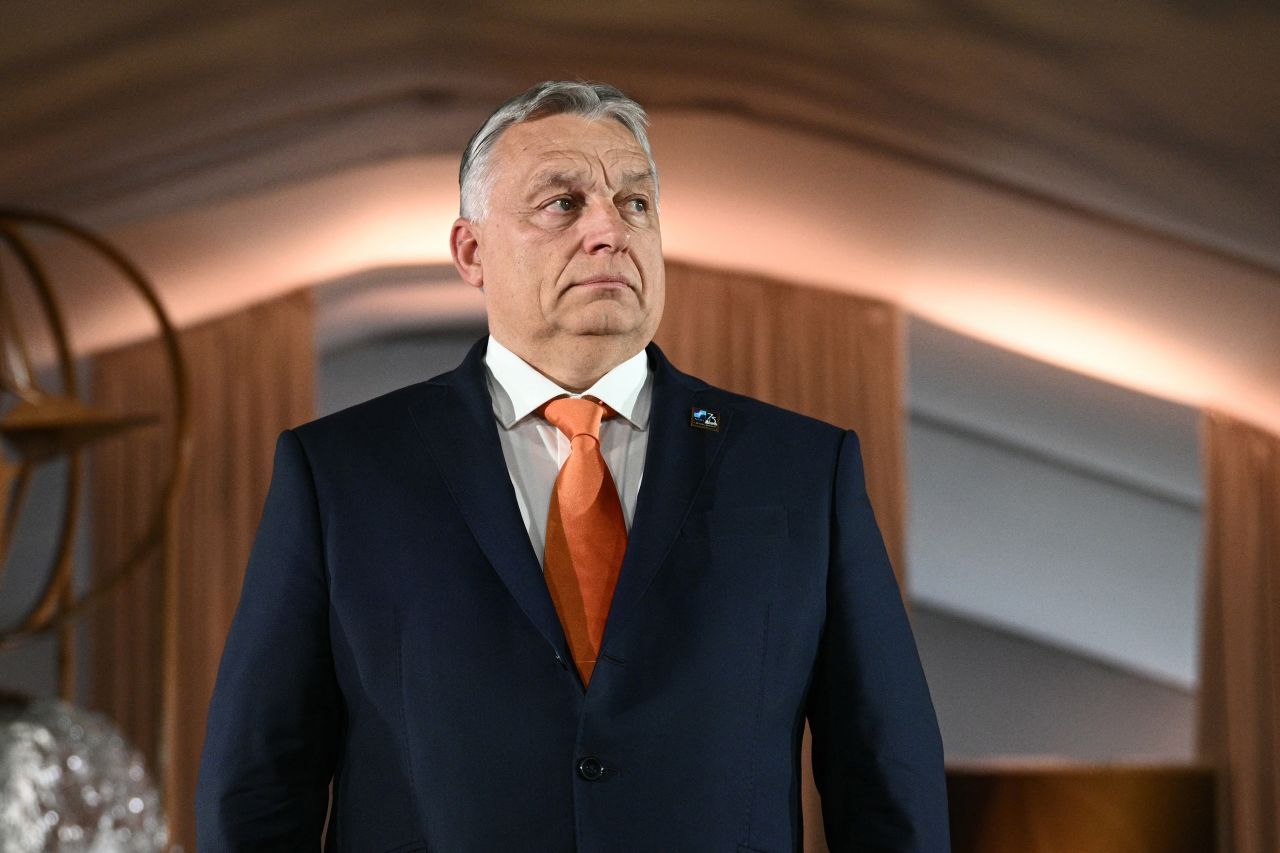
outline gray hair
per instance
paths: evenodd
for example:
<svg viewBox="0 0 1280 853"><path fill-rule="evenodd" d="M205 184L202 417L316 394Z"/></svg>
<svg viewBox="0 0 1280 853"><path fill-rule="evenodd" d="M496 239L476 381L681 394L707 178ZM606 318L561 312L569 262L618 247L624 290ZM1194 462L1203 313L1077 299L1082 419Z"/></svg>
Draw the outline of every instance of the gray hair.
<svg viewBox="0 0 1280 853"><path fill-rule="evenodd" d="M657 173L646 131L647 116L642 106L613 86L597 82L547 81L536 85L501 105L470 139L462 158L459 173L461 217L477 222L487 216L489 196L495 176L491 156L494 145L505 130L516 124L558 114L576 115L589 120L615 119L630 131L645 152L654 181L656 196Z"/></svg>

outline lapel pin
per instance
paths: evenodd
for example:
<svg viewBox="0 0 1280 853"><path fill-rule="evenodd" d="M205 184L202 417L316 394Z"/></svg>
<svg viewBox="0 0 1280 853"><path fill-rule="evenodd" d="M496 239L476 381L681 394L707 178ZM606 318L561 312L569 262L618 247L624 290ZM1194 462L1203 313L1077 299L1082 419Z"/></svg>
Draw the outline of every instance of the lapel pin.
<svg viewBox="0 0 1280 853"><path fill-rule="evenodd" d="M694 407L691 411L691 419L690 424L694 427L715 431L719 431L719 419L717 413L708 410L703 408Z"/></svg>

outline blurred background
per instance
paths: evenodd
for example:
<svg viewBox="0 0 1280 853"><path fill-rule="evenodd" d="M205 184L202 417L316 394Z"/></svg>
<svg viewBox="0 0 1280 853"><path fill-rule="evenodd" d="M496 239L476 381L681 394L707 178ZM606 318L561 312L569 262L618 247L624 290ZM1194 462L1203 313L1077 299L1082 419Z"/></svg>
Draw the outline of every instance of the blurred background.
<svg viewBox="0 0 1280 853"><path fill-rule="evenodd" d="M2 416L13 416L36 387L117 417L151 412L160 423L97 441L80 454L42 455L27 477L16 474L31 451L8 420L0 481L8 521L0 618L16 626L43 600L52 565L68 576L65 604L118 563L166 505L159 547L89 615L31 632L0 652L0 687L104 712L142 751L167 809L172 843L192 850L191 800L208 696L264 495L278 430L450 369L485 328L482 297L458 281L447 256L459 153L497 103L545 78L599 79L615 84L649 108L671 294L659 341L683 370L859 430L877 514L898 570L941 725L950 775L956 851L1280 851L1280 90L1280 13L1271 2L972 0L753 0L644 3L178 2L73 2L0 8L0 238L28 246L56 295L65 351L20 251L0 254ZM181 342L191 424L180 493L165 501L178 404L154 313L102 255L17 211L44 211L89 227L130 259L153 287ZM811 784L805 783L807 850L824 850Z"/></svg>

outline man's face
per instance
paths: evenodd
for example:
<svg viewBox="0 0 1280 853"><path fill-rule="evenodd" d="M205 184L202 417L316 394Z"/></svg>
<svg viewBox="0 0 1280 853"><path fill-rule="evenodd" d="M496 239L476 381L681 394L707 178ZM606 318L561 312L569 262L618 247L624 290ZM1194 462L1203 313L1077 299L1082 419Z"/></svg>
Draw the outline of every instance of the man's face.
<svg viewBox="0 0 1280 853"><path fill-rule="evenodd" d="M593 122L573 115L555 115L509 127L495 144L490 160L493 176L486 217L480 223L456 222L454 229L454 251L460 272L468 282L484 288L491 332L508 346L533 352L564 346L567 351L588 336L612 336L637 352L652 339L663 310L665 277L654 182L645 153L631 133L612 117Z"/></svg>

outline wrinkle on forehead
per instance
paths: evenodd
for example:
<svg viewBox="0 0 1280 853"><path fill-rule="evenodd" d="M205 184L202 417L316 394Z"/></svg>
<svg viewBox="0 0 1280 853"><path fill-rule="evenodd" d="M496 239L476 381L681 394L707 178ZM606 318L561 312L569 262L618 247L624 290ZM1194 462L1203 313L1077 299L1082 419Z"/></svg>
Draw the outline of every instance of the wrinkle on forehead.
<svg viewBox="0 0 1280 853"><path fill-rule="evenodd" d="M558 173L562 175L603 175L608 178L622 170L627 177L638 171L649 173L651 169L650 159L633 135L623 125L606 121L592 121L569 115L558 115L514 125L498 141L498 148L506 147L510 153L493 158L504 169L515 167L523 173L520 178L526 185L532 180L539 180L544 173Z"/></svg>
<svg viewBox="0 0 1280 853"><path fill-rule="evenodd" d="M599 177L590 170L578 169L564 170L557 168L555 164L540 164L541 168L535 171L527 182L527 194L534 195L551 189L570 188L574 189L595 188ZM612 193L638 186L653 186L655 182L652 173L646 164L641 168L626 168L617 175L614 185L609 185L610 177L608 168L601 164L601 172L605 180L604 190Z"/></svg>
<svg viewBox="0 0 1280 853"><path fill-rule="evenodd" d="M591 169L593 165L603 170L636 161L644 164L644 169L648 171L648 160L640 146L613 145L603 149L564 147L558 145L542 147L534 142L521 148L521 154L533 159L538 167L547 166L559 169L564 172L573 172Z"/></svg>

